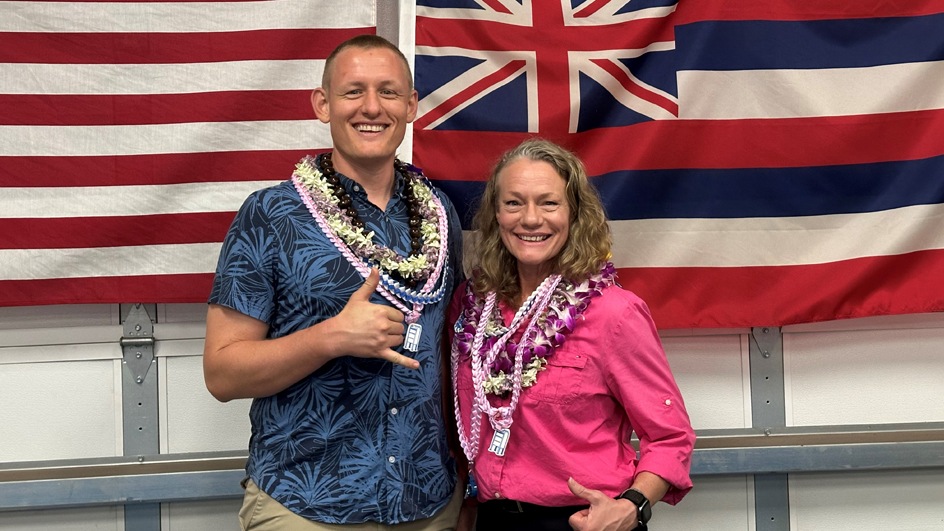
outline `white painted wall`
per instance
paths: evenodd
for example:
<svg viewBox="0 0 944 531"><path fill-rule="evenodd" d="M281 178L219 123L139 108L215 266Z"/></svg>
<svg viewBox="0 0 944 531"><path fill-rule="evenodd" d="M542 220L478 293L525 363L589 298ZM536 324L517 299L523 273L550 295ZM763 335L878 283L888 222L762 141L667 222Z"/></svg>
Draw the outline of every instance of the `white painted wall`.
<svg viewBox="0 0 944 531"><path fill-rule="evenodd" d="M124 513L121 507L97 507L85 509L64 509L41 511L7 512L0 512L0 529L12 531L124 531ZM229 529L238 529L238 526Z"/></svg>
<svg viewBox="0 0 944 531"><path fill-rule="evenodd" d="M755 527L753 478L749 476L731 476L733 477L694 478L694 488L679 505L673 507L666 504L658 504L653 507L650 529L655 530L748 530L753 531Z"/></svg>
<svg viewBox="0 0 944 531"><path fill-rule="evenodd" d="M159 358L161 379L159 393L161 401L161 453L174 453L243 450L247 448L250 429L248 413L251 400L239 400L224 404L216 401L205 388L202 365L202 341L198 341L199 351L195 354ZM165 345L160 348L165 353L172 348Z"/></svg>
<svg viewBox="0 0 944 531"><path fill-rule="evenodd" d="M922 327L882 329L854 329L854 322L845 329L829 329L826 325L785 328L784 339L785 391L788 425L803 426L810 425L885 423L935 421L944 421L944 319L940 319L935 327ZM922 319L921 327L930 324Z"/></svg>
<svg viewBox="0 0 944 531"><path fill-rule="evenodd" d="M701 335L685 335L680 331L666 331L662 333L663 346L677 382L682 392L693 426L696 430L703 429L744 428L751 426L751 408L749 350L747 339L748 329L716 330L696 332Z"/></svg>
<svg viewBox="0 0 944 531"><path fill-rule="evenodd" d="M115 381L120 369L117 360L104 360L0 364L0 461L25 461L114 456L120 454L121 412L120 381ZM60 352L67 356L77 349L63 348Z"/></svg>
<svg viewBox="0 0 944 531"><path fill-rule="evenodd" d="M201 502L163 504L162 509L162 531L235 531L239 529L239 523L237 515L242 503L241 500L221 500Z"/></svg>
<svg viewBox="0 0 944 531"><path fill-rule="evenodd" d="M790 479L791 531L822 531L885 528L914 531L941 531L944 527L944 473L939 469L918 471L854 472L835 474L793 474Z"/></svg>

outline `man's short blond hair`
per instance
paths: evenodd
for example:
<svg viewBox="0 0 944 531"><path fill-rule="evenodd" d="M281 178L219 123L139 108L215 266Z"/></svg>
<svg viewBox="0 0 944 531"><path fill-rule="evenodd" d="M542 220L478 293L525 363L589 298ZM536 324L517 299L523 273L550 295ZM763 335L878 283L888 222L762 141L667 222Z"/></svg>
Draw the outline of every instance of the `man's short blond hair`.
<svg viewBox="0 0 944 531"><path fill-rule="evenodd" d="M328 90L333 72L334 64L337 56L343 51L349 48L355 48L363 50L377 49L379 48L391 50L400 58L406 73L410 92L414 88L411 68L407 59L401 51L393 43L382 37L370 34L366 34L356 36L343 42L335 48L327 58L325 64L321 84L322 88Z"/></svg>

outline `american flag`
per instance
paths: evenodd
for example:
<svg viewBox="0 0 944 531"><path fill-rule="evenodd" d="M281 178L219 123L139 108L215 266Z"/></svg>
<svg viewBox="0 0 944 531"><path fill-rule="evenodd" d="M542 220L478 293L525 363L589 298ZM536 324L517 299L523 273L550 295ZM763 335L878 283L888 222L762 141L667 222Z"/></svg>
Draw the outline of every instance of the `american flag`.
<svg viewBox="0 0 944 531"><path fill-rule="evenodd" d="M125 302L205 302L222 240L236 210L251 191L288 178L295 163L305 154L326 151L331 145L328 128L314 119L309 100L310 90L319 84L325 58L337 44L355 35L376 32L375 7L371 0L277 0L265 1L157 2L88 2L0 1L0 305Z"/></svg>
<svg viewBox="0 0 944 531"><path fill-rule="evenodd" d="M941 311L944 305L944 96L944 1L934 0L899 3L870 0L765 1L747 0L421 0L417 1L416 76L421 99L414 137L414 161L451 194L466 222L496 157L528 136L549 138L577 151L605 201L614 234L614 257L622 285L646 299L660 328L727 327L774 325L876 315Z"/></svg>

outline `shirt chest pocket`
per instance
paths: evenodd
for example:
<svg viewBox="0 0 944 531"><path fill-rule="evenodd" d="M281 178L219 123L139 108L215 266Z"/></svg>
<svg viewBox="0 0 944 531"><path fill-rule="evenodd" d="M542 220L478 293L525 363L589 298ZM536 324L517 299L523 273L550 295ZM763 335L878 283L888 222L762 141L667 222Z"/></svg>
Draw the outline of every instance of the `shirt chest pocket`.
<svg viewBox="0 0 944 531"><path fill-rule="evenodd" d="M563 354L555 353L547 357L547 363L543 371L538 372L536 381L532 388L531 396L534 400L551 403L562 404L570 403L580 394L586 372L585 368L587 360L587 355L580 353L569 353Z"/></svg>

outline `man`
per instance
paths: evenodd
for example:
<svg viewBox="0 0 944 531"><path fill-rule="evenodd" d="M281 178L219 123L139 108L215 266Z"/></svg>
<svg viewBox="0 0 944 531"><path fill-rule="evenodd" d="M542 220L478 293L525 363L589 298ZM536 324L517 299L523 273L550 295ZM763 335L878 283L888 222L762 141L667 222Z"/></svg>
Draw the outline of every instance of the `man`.
<svg viewBox="0 0 944 531"><path fill-rule="evenodd" d="M300 162L291 181L252 194L239 211L224 242L209 303L204 368L207 389L219 400L253 397L245 500L239 516L244 529L374 529L435 530L455 528L461 501L443 419L440 348L446 305L461 274L461 234L456 213L448 199L404 164L395 164L395 152L418 108L408 63L396 47L378 36L363 35L342 43L327 59L321 86L312 93L312 104L318 118L331 126L332 152Z"/></svg>

